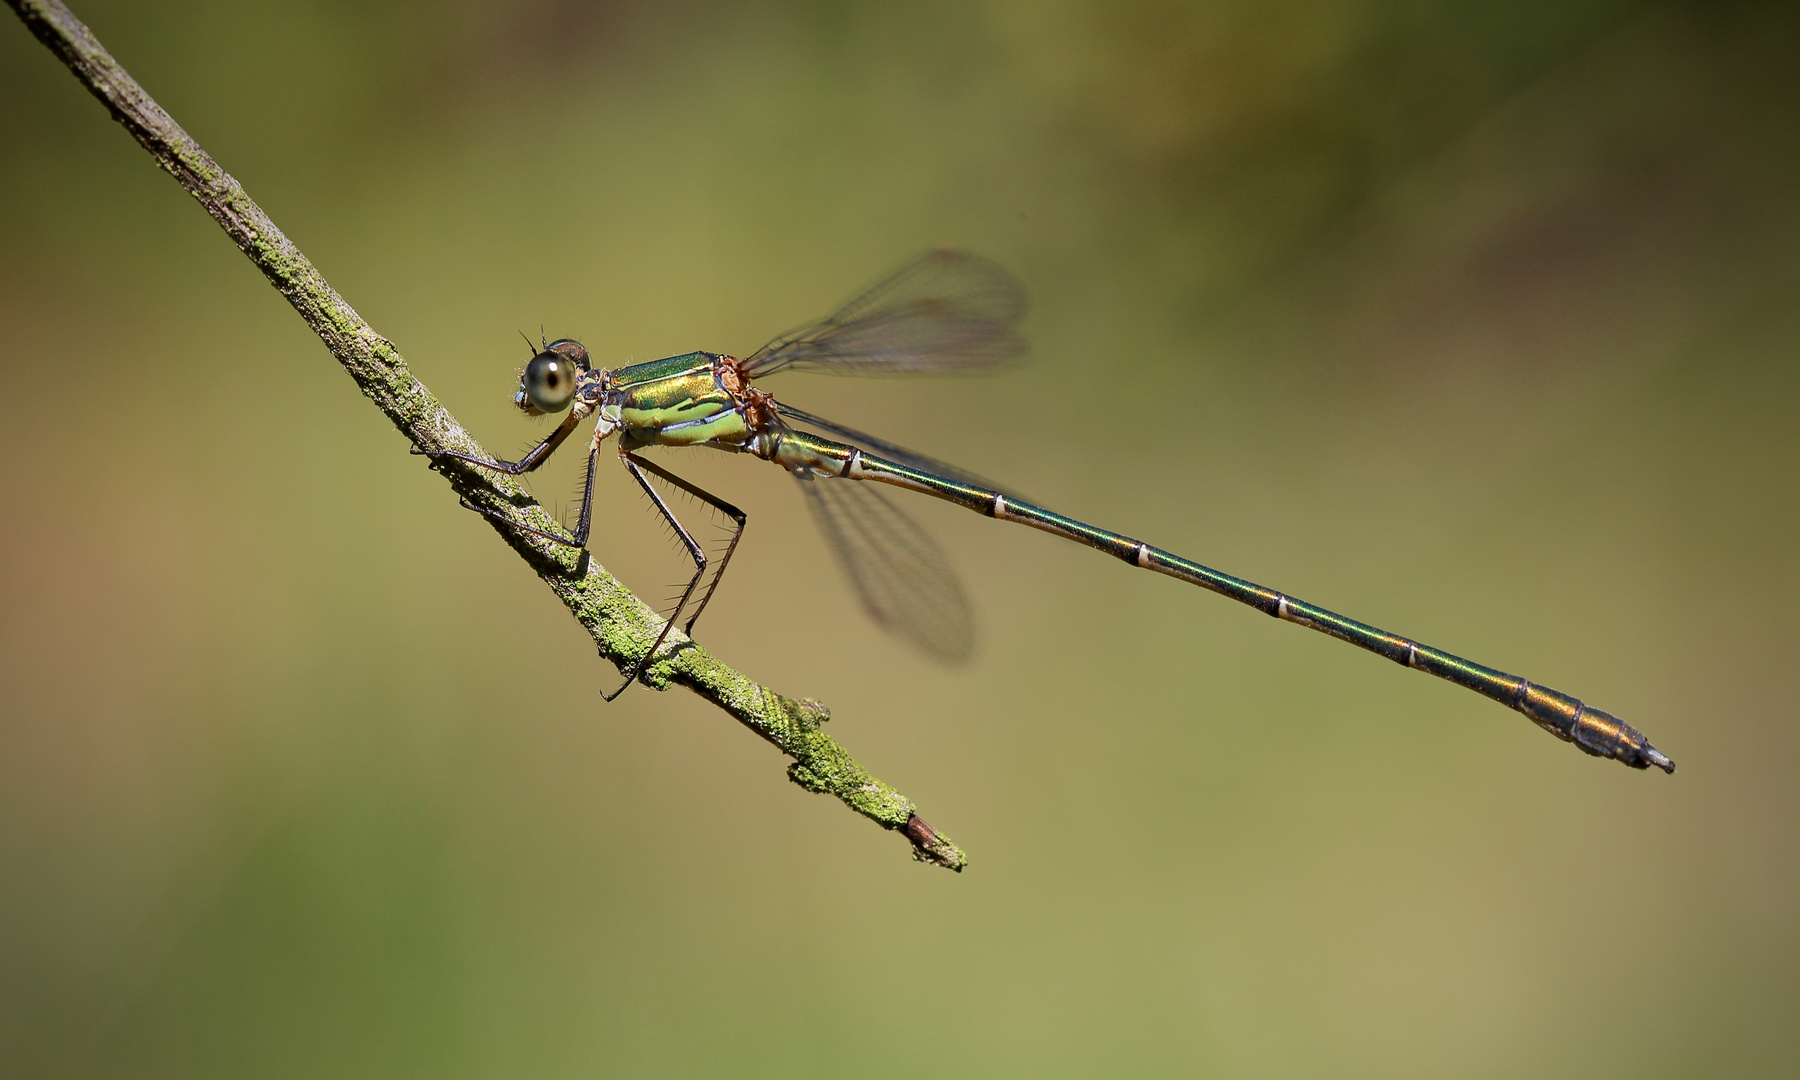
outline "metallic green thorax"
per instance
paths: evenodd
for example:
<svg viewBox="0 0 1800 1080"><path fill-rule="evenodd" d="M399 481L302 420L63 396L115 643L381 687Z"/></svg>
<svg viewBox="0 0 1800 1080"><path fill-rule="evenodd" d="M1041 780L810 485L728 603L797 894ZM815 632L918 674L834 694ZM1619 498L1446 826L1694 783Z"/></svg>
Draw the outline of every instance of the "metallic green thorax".
<svg viewBox="0 0 1800 1080"><path fill-rule="evenodd" d="M627 444L688 446L711 442L730 445L739 443L750 434L739 401L724 382L729 358L698 351L617 369L610 373L609 399L602 409L603 415L617 410L616 421Z"/></svg>

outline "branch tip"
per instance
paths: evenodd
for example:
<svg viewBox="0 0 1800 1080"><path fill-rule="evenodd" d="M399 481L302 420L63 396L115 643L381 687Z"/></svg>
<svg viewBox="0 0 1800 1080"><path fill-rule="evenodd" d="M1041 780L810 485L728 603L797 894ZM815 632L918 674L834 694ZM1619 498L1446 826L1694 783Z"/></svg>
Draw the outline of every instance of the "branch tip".
<svg viewBox="0 0 1800 1080"><path fill-rule="evenodd" d="M919 861L939 865L959 873L966 867L967 859L962 850L946 838L939 835L922 819L915 814L909 817L901 830L914 845L914 858Z"/></svg>

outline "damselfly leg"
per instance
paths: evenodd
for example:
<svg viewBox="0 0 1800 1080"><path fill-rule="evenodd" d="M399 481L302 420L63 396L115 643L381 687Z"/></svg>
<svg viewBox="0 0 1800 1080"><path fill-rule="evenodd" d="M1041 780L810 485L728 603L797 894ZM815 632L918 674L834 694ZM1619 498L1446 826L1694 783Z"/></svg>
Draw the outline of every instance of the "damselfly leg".
<svg viewBox="0 0 1800 1080"><path fill-rule="evenodd" d="M620 688L609 695L603 695L603 700L611 702L637 681L650 661L659 651L670 630L676 623L708 569L709 561L704 549L678 519L645 474L650 473L723 513L734 522L732 537L720 561L717 572L683 631L689 634L714 593L747 524L747 516L739 509L665 469L626 450L620 449L620 460L673 530L695 564L695 569L651 647L635 663Z"/></svg>
<svg viewBox="0 0 1800 1080"><path fill-rule="evenodd" d="M410 453L435 459L451 458L507 475L522 475L535 470L561 445L580 423L582 417L572 413L558 425L554 431L515 462L500 460L489 460L450 450L431 451L416 447L410 448Z"/></svg>
<svg viewBox="0 0 1800 1080"><path fill-rule="evenodd" d="M697 607L683 628L684 632L691 635L694 625L709 603L723 576L747 525L747 515L734 505L724 501L650 461L630 454L632 461L672 485L718 510L733 521L734 528L709 585L701 597Z"/></svg>
<svg viewBox="0 0 1800 1080"><path fill-rule="evenodd" d="M515 521L503 514L464 499L460 502L465 508L482 514L515 529L567 547L584 548L591 530L591 511L599 447L590 448L577 524L571 536L562 536ZM515 462L484 459L454 451L431 452L413 448L412 453L437 459L451 458L506 475L524 475L537 469L561 444L579 423L579 417L570 416L549 436Z"/></svg>

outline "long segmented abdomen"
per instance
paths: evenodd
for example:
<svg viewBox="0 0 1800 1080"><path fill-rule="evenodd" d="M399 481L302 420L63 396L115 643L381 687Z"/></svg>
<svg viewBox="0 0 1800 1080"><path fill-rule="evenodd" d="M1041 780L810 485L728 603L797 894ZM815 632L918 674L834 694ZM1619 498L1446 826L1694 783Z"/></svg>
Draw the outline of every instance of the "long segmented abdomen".
<svg viewBox="0 0 1800 1080"><path fill-rule="evenodd" d="M791 471L804 470L845 479L885 483L928 494L997 519L1021 523L1107 552L1127 563L1200 586L1281 619L1325 633L1409 667L1446 679L1523 713L1541 727L1591 755L1616 760L1639 770L1654 766L1672 774L1676 766L1629 723L1566 694L1388 632L1175 555L1132 538L1082 522L981 487L872 455L857 447L798 431L786 431L770 446L768 456Z"/></svg>

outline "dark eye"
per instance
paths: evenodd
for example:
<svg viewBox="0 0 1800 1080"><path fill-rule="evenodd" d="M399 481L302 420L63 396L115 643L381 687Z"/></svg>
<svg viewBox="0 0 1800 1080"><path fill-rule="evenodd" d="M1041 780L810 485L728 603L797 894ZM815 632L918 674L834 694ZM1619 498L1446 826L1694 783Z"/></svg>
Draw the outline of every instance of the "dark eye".
<svg viewBox="0 0 1800 1080"><path fill-rule="evenodd" d="M575 391L579 372L577 365L567 358L552 352L545 352L537 355L529 362L522 377L521 389L533 406L546 413L556 413L568 407Z"/></svg>

